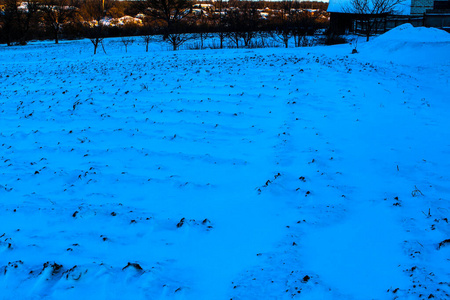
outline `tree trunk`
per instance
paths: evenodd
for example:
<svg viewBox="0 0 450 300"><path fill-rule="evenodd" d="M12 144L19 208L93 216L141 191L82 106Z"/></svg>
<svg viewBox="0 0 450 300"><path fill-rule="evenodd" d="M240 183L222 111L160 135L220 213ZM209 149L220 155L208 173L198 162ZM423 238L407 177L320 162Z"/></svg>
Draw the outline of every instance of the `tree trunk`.
<svg viewBox="0 0 450 300"><path fill-rule="evenodd" d="M243 37L244 41L244 46L247 48L249 45L250 40L248 36L248 33L244 33Z"/></svg>
<svg viewBox="0 0 450 300"><path fill-rule="evenodd" d="M6 36L6 40L7 46L12 46L12 44L11 39L9 31Z"/></svg>
<svg viewBox="0 0 450 300"><path fill-rule="evenodd" d="M94 56L96 54L99 42L99 40L97 37L94 42Z"/></svg>
<svg viewBox="0 0 450 300"><path fill-rule="evenodd" d="M368 42L370 37L370 33L371 29L370 24L370 20L367 20L366 27L367 25L366 29L366 33L367 33L366 37L366 41Z"/></svg>
<svg viewBox="0 0 450 300"><path fill-rule="evenodd" d="M58 44L59 42L58 38L59 28L59 23L53 23L52 26L52 28L54 35L55 44Z"/></svg>

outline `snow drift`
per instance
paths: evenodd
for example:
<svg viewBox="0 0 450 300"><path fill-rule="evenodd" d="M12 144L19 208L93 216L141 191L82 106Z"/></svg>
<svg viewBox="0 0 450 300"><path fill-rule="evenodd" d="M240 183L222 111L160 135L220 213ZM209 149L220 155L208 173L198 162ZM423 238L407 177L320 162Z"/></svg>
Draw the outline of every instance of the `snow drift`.
<svg viewBox="0 0 450 300"><path fill-rule="evenodd" d="M450 34L443 30L434 28L418 27L414 27L410 24L403 24L375 38L362 46L360 52L366 57L379 61L391 62L405 65L414 66L446 65L450 64Z"/></svg>

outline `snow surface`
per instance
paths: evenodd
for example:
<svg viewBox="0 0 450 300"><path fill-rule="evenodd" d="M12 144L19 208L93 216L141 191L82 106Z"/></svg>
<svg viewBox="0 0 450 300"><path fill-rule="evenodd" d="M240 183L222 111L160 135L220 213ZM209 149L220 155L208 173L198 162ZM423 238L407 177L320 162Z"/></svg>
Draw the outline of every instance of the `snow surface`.
<svg viewBox="0 0 450 300"><path fill-rule="evenodd" d="M119 39L106 40L107 54L92 55L92 46L88 40L63 42L59 45L36 43L23 47L1 47L0 126L0 180L0 299L231 299L415 299L426 298L445 299L449 298L450 242L449 216L450 170L449 35L437 30L403 26L360 46L353 56L349 45L303 48L240 49L169 52L156 43L147 54L144 45L134 43L126 52Z"/></svg>

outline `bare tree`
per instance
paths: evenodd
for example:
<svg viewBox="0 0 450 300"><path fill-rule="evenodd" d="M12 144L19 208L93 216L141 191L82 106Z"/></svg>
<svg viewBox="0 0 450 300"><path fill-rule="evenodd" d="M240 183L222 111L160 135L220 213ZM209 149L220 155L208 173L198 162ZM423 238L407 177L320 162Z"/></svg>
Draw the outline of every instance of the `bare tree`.
<svg viewBox="0 0 450 300"><path fill-rule="evenodd" d="M103 20L108 14L108 10L112 7L111 1L107 0L86 0L83 5L83 13L85 20L87 20L89 25L86 33L88 37L91 41L94 47L94 56L97 52L98 46L101 44L104 52L106 53L102 43L105 37L105 31L106 29Z"/></svg>
<svg viewBox="0 0 450 300"><path fill-rule="evenodd" d="M214 2L214 10L213 17L215 29L217 32L217 36L219 37L220 45L220 49L223 49L223 46L226 35L226 29L225 31L226 23L226 13L225 9L224 0L217 0Z"/></svg>
<svg viewBox="0 0 450 300"><path fill-rule="evenodd" d="M196 27L198 31L198 35L200 38L200 42L199 47L200 49L204 49L204 42L206 39L211 37L210 30L210 23L213 21L212 16L209 12L205 12L204 13L203 8L197 16L196 21Z"/></svg>
<svg viewBox="0 0 450 300"><path fill-rule="evenodd" d="M142 40L146 46L146 52L150 51L149 50L149 45L152 40L153 40L155 33L155 29L156 25L153 18L149 17L150 16L145 16L143 19L143 25L139 31ZM145 6L143 10L145 10Z"/></svg>
<svg viewBox="0 0 450 300"><path fill-rule="evenodd" d="M3 35L5 39L8 46L12 46L13 42L15 39L15 30L17 20L16 16L17 16L18 5L16 0L2 0L0 6L2 8L0 12L0 23Z"/></svg>
<svg viewBox="0 0 450 300"><path fill-rule="evenodd" d="M131 37L122 37L121 40L122 43L125 47L126 52L127 54L127 50L128 46L133 44L135 40Z"/></svg>
<svg viewBox="0 0 450 300"><path fill-rule="evenodd" d="M226 13L225 19L226 25L225 24L227 37L236 47L237 48L239 48L241 36L241 31L242 29L240 25L242 20L242 15L240 11L239 7L237 7L231 6Z"/></svg>
<svg viewBox="0 0 450 300"><path fill-rule="evenodd" d="M292 22L293 28L293 34L295 42L296 47L306 46L307 42L306 37L309 34L313 34L320 26L317 21L317 16L310 12L306 11L301 12L297 13L293 16Z"/></svg>
<svg viewBox="0 0 450 300"><path fill-rule="evenodd" d="M249 47L252 43L253 39L257 36L259 30L260 30L259 26L261 22L261 17L258 8L258 2L242 1L237 0L235 1L229 1L230 6L226 13L226 18L225 16L227 36L237 48L243 43L245 47Z"/></svg>
<svg viewBox="0 0 450 300"><path fill-rule="evenodd" d="M287 49L289 45L289 41L294 34L293 22L295 17L296 11L294 8L293 1L292 0L280 1L281 8L278 12L276 18L277 24L277 28L272 37L276 40L280 40L284 45Z"/></svg>
<svg viewBox="0 0 450 300"><path fill-rule="evenodd" d="M22 45L26 45L29 38L29 31L37 22L38 4L37 0L30 0L19 3L15 0L4 0L1 6L2 8L0 12L0 20L7 44L10 46L16 43Z"/></svg>
<svg viewBox="0 0 450 300"><path fill-rule="evenodd" d="M28 34L30 30L37 22L37 16L39 5L37 0L29 0L20 4L25 4L25 7L19 11L18 18L18 29L20 34L19 43L22 45L26 45L29 38Z"/></svg>
<svg viewBox="0 0 450 300"><path fill-rule="evenodd" d="M62 29L63 24L68 21L73 20L78 10L76 6L76 0L45 0L40 2L39 8L43 13L44 21L48 28L52 31L56 45L59 41L58 36Z"/></svg>
<svg viewBox="0 0 450 300"><path fill-rule="evenodd" d="M351 0L350 4L343 7L343 11L347 13L351 13L361 15L361 20L363 24L363 31L365 34L368 42L372 32L377 29L378 23L378 19L381 17L398 12L399 6L406 0Z"/></svg>
<svg viewBox="0 0 450 300"><path fill-rule="evenodd" d="M142 40L146 46L146 51L147 53L149 49L149 45L150 43L153 39L153 35L146 33L144 33L141 37Z"/></svg>
<svg viewBox="0 0 450 300"><path fill-rule="evenodd" d="M147 4L150 9L149 13L157 20L163 22L164 28L164 35L163 40L170 43L172 46L173 50L178 50L179 46L188 40L189 38L184 31L185 21L190 15L192 8L192 4L191 0L147 0Z"/></svg>
<svg viewBox="0 0 450 300"><path fill-rule="evenodd" d="M252 1L243 1L241 7L240 6L241 12L241 21L240 25L241 29L240 33L242 38L244 42L245 47L249 47L251 45L252 41L257 35L260 29L259 27L261 23L261 17L258 8L259 3Z"/></svg>

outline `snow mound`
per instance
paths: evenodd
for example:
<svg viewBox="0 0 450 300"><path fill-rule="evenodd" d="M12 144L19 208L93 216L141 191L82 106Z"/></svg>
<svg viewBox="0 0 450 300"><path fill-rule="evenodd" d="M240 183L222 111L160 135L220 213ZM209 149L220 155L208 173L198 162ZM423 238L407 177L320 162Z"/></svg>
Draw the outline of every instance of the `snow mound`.
<svg viewBox="0 0 450 300"><path fill-rule="evenodd" d="M443 30L438 29L434 28L420 27L414 27L408 23L399 26L374 39L374 43L384 43L394 41L416 42L429 43L450 42L450 34Z"/></svg>
<svg viewBox="0 0 450 300"><path fill-rule="evenodd" d="M361 51L362 56L367 56L376 61L390 62L403 65L416 66L430 66L435 64L446 65L450 65L450 59L448 55L450 52L450 34L442 30L434 28L418 27L414 27L410 24L403 24L374 39L361 47Z"/></svg>

